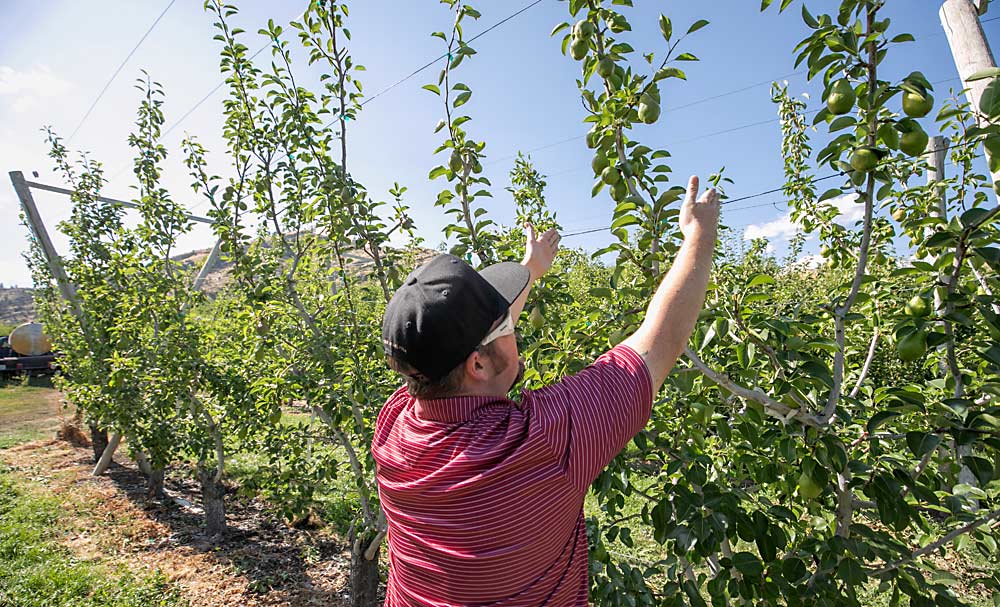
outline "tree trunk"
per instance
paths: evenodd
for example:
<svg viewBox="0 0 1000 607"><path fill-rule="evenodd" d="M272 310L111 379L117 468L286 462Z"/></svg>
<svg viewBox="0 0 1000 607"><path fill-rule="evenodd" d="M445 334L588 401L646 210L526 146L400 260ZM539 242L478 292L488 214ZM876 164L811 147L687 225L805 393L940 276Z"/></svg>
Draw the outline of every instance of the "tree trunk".
<svg viewBox="0 0 1000 607"><path fill-rule="evenodd" d="M141 472L146 476L147 482L147 498L161 500L165 498L164 487L164 468L160 467L154 469L145 454L141 452L136 452L135 457L137 465Z"/></svg>
<svg viewBox="0 0 1000 607"><path fill-rule="evenodd" d="M94 463L96 464L100 459L108 445L109 441L106 429L99 428L96 423L92 422L88 424L90 429L92 447L94 455Z"/></svg>
<svg viewBox="0 0 1000 607"><path fill-rule="evenodd" d="M377 598L380 579L379 574L379 550L375 550L374 557L370 560L366 558L365 553L372 539L371 534L366 534L363 538L353 539L352 544L350 575L350 601L351 607L375 607L377 603Z"/></svg>
<svg viewBox="0 0 1000 607"><path fill-rule="evenodd" d="M198 466L198 474L201 485L206 533L210 536L220 536L226 532L226 521L224 497L225 490L221 480L216 480L216 470Z"/></svg>
<svg viewBox="0 0 1000 607"><path fill-rule="evenodd" d="M164 468L160 467L151 470L151 472L147 477L147 497L151 499L162 500L165 498L164 486L165 474Z"/></svg>

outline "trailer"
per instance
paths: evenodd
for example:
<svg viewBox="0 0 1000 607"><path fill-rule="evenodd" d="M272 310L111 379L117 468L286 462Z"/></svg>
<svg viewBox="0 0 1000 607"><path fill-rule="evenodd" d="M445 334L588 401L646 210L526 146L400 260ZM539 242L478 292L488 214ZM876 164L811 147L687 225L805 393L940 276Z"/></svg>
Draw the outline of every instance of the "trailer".
<svg viewBox="0 0 1000 607"><path fill-rule="evenodd" d="M29 376L53 374L57 370L56 355L51 349L51 344L39 323L25 323L15 328L9 336L0 337L0 377L24 374Z"/></svg>

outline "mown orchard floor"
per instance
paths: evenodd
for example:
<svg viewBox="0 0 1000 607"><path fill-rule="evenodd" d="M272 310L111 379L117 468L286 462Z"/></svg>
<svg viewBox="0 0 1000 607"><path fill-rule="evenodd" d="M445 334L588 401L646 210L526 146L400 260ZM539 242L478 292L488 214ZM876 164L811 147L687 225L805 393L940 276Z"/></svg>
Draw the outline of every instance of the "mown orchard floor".
<svg viewBox="0 0 1000 607"><path fill-rule="evenodd" d="M349 556L345 540L336 532L354 517L345 476L321 496L327 526L314 530L292 528L261 500L239 497L233 485L227 495L228 535L216 543L202 534L198 486L179 470L167 472L167 501L147 500L145 480L122 453L105 476L92 477L93 452L78 439L75 444L53 438L73 416L64 406L60 394L45 380L34 380L27 385L16 383L0 384L0 607L53 605L142 607L281 606L346 605ZM989 562L969 545L957 551L953 547L929 557L942 572L939 581L950 584L960 598L977 607L993 603L975 579L995 571L998 564ZM662 549L642 526L635 529L633 547L617 541L608 545L619 557L638 563L656 561ZM233 478L252 477L259 454L241 453L230 459ZM864 590L863 605L888 606L888 597L871 585ZM588 515L601 513L592 494L584 507ZM644 503L635 499L626 505L626 514L638 513Z"/></svg>
<svg viewBox="0 0 1000 607"><path fill-rule="evenodd" d="M145 498L145 480L130 462L119 457L109 473L101 477L92 477L93 459L92 449L53 438L61 423L71 417L62 412L59 393L49 387L0 386L0 477L25 500L49 500L58 505L51 532L70 562L88 562L140 579L160 571L171 589L177 589L178 605L206 606L300 606L345 604L348 558L345 542L326 530L296 530L268 511L259 500L237 498L234 491L227 498L229 530L225 538L214 543L202 535L197 485L184 478L167 478L168 499L162 502Z"/></svg>

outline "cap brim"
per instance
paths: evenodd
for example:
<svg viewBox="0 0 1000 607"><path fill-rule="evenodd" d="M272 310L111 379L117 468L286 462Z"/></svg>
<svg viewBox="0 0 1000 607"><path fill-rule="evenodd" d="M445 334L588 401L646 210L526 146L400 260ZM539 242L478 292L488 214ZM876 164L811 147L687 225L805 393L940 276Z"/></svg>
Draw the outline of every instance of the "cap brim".
<svg viewBox="0 0 1000 607"><path fill-rule="evenodd" d="M530 272L521 264L514 262L504 262L487 267L478 273L495 288L508 303L508 305L512 304L525 289L530 279Z"/></svg>

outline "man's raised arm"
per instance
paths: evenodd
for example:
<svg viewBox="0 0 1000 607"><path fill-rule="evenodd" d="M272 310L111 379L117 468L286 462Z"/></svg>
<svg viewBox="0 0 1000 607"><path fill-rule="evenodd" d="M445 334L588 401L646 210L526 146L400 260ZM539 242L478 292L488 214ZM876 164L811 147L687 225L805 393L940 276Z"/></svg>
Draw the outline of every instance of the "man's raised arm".
<svg viewBox="0 0 1000 607"><path fill-rule="evenodd" d="M709 189L698 199L699 179L693 175L689 183L687 195L680 212L679 221L684 240L671 268L661 282L648 307L644 320L635 333L622 342L636 351L644 360L651 376L654 396L659 389L686 345L703 305L709 279L717 233L719 210L719 195L715 189Z"/></svg>

